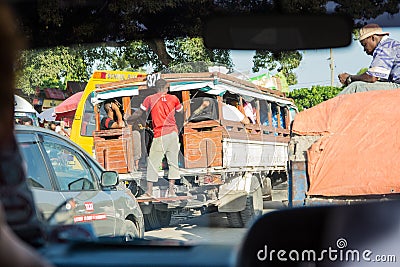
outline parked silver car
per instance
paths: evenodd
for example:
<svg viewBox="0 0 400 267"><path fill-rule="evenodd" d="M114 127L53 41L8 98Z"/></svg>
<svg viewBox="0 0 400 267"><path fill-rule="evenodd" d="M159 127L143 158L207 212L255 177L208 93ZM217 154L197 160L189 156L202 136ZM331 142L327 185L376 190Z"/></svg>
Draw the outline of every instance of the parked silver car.
<svg viewBox="0 0 400 267"><path fill-rule="evenodd" d="M57 208L68 199L72 199L73 213L70 219L70 223L92 223L96 236L124 236L128 238L137 237L142 238L144 234L144 222L142 213L136 199L129 190L119 184L118 173L111 171L106 171L89 155L82 149L71 141L52 131L38 127L17 125L15 131L16 137L22 155L25 161L27 182L31 187L38 210L43 214L44 218L48 219Z"/></svg>

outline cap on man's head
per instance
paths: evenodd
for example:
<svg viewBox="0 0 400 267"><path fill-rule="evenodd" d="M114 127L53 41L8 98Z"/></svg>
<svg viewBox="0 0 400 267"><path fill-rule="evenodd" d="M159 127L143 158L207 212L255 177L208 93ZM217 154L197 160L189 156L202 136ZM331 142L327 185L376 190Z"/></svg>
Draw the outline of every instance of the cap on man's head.
<svg viewBox="0 0 400 267"><path fill-rule="evenodd" d="M377 24L368 24L366 25L360 29L359 41L361 41L373 35L389 35L389 32L383 32L381 27Z"/></svg>

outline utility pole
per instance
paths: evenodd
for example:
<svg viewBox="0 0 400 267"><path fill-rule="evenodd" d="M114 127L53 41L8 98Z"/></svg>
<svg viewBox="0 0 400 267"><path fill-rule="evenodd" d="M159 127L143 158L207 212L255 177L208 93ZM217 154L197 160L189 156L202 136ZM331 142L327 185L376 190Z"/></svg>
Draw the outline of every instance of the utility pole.
<svg viewBox="0 0 400 267"><path fill-rule="evenodd" d="M331 79L331 87L333 87L334 83L334 65L333 52L331 47L330 50L330 63Z"/></svg>

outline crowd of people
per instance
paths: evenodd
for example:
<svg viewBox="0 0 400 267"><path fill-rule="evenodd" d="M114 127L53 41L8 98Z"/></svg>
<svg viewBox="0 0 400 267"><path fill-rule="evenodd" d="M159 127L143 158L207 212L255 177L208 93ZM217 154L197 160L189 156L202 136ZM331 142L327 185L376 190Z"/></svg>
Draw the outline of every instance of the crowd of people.
<svg viewBox="0 0 400 267"><path fill-rule="evenodd" d="M55 132L63 136L69 136L69 130L64 126L64 122L62 121L51 121L47 122L39 123L38 125L43 128L46 128ZM20 125L30 126L34 126L33 119L27 116L26 116L19 118L15 118L15 124Z"/></svg>

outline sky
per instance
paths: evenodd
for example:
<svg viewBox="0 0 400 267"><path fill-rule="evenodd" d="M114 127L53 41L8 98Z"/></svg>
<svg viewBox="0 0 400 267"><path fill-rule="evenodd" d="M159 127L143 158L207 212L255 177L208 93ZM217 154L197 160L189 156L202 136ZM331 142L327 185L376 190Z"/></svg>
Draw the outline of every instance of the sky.
<svg viewBox="0 0 400 267"><path fill-rule="evenodd" d="M310 87L313 85L331 85L331 73L329 63L330 53L330 49L322 49L320 50L301 50L303 57L299 67L295 69L298 81L298 84L291 86L291 90L299 88ZM352 74L356 74L360 69L368 67L373 57L366 55L359 41L353 41L350 46L343 48L336 48L332 49L334 62L334 86L341 86L337 77L339 73L346 72ZM266 69L258 73L252 73L252 56L254 55L254 51L231 51L233 62L235 65L234 69L251 77L256 76L262 73L267 73ZM386 31L390 33L389 37L400 41L400 27L395 28L383 28L383 31Z"/></svg>

